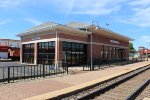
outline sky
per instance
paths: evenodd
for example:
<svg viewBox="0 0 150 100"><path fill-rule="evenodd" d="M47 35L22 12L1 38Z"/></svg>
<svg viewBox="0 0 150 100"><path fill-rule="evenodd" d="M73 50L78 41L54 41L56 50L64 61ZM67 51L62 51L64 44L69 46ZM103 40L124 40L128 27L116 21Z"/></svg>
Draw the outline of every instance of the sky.
<svg viewBox="0 0 150 100"><path fill-rule="evenodd" d="M140 46L144 46L150 48L150 0L0 0L0 38L1 38L19 39L16 35L32 27L48 21L57 23L64 24L74 21L87 23L92 25L92 21L96 20L94 24L98 23L100 27L108 28L109 29L113 31L129 37L134 39L133 44L136 49Z"/></svg>

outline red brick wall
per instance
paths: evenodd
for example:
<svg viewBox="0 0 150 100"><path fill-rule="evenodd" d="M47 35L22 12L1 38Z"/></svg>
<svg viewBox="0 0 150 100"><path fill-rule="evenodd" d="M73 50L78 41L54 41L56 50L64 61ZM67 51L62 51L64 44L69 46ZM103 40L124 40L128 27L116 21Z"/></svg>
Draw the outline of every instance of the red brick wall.
<svg viewBox="0 0 150 100"><path fill-rule="evenodd" d="M128 47L129 42L126 42L119 40L107 37L98 35L97 34L93 34L92 39L93 37L92 41L93 39L93 43L100 43L112 45L118 45L116 44L110 43L110 40L114 40L119 42L120 44L117 46L123 46ZM101 53L100 54L101 49L101 45L99 45L93 44L92 47L93 45L92 49L93 47L93 54L92 52L93 58L99 58ZM88 47L87 56L89 58L91 58L91 44L87 44L89 45L88 46L87 49ZM126 55L125 53L126 57L128 57L128 52L129 52L127 48L126 51ZM88 39L89 43L90 43L91 39L91 38L89 34Z"/></svg>
<svg viewBox="0 0 150 100"><path fill-rule="evenodd" d="M83 41L87 42L87 37L85 36L73 35L63 33L59 33L59 38L71 39L74 40Z"/></svg>
<svg viewBox="0 0 150 100"><path fill-rule="evenodd" d="M111 37L102 36L97 34L93 34L93 42L101 43L113 45L123 46L128 47L129 43L129 41L123 41L116 39L115 39ZM119 44L111 43L110 40L114 40L119 42Z"/></svg>
<svg viewBox="0 0 150 100"><path fill-rule="evenodd" d="M57 37L56 36L56 34L48 34L44 35L40 34L39 36L41 41L41 39L49 39ZM34 36L31 36L24 39L21 39L21 42L26 42L33 41L32 38Z"/></svg>
<svg viewBox="0 0 150 100"><path fill-rule="evenodd" d="M97 58L96 59L100 57L100 45L93 45L92 49L93 47L93 58Z"/></svg>
<svg viewBox="0 0 150 100"><path fill-rule="evenodd" d="M63 46L63 42L61 41L59 41L59 47L58 45L59 49L59 52L58 50L59 56L59 61L62 61L63 57L62 59Z"/></svg>

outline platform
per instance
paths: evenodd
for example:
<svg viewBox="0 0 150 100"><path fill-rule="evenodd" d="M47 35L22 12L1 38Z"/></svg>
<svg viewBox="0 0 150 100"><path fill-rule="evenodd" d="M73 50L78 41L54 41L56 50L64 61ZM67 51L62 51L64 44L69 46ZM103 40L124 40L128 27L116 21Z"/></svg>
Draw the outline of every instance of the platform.
<svg viewBox="0 0 150 100"><path fill-rule="evenodd" d="M26 82L27 81L21 82L5 85L0 87L0 100L18 100L22 99L31 100L41 100L49 98L54 97L63 93L67 93L73 91L77 89L83 88L90 85L106 80L111 78L128 72L139 68L150 64L150 61L143 61L145 62L140 62L132 64L130 64L122 66L117 66L103 69L81 73L69 75L66 75L58 77L42 79L38 80L34 80Z"/></svg>

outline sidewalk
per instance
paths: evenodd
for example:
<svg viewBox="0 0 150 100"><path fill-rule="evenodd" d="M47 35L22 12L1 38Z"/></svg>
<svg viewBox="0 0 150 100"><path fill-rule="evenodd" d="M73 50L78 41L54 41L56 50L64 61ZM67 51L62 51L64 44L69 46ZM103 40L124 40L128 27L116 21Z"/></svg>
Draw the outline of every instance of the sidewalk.
<svg viewBox="0 0 150 100"><path fill-rule="evenodd" d="M128 71L139 68L146 65L150 64L150 61L143 61L145 62L141 62L127 65L122 66L118 66L109 68L102 69L95 71L88 72L76 74L69 75L65 75L60 77L49 78L45 79L35 80L27 82L26 81L22 82L15 83L6 85L1 85L0 88L0 100L18 100L28 98L30 97L44 94L56 91L57 90L61 90L67 88L68 88L89 82L90 82L94 80L103 80L106 76L107 78L122 72Z"/></svg>

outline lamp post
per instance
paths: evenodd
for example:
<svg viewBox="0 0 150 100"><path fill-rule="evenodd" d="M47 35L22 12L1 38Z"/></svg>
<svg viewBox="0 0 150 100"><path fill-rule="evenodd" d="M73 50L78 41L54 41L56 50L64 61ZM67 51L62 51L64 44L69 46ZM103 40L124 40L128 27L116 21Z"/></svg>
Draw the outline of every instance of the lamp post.
<svg viewBox="0 0 150 100"><path fill-rule="evenodd" d="M92 33L93 35L93 30L94 22L96 22L98 27L98 21L97 20L93 20L95 21L92 21L92 25L91 36L91 66L92 70L94 70L93 63L93 53L92 55L93 49L92 51L93 47L93 38Z"/></svg>

